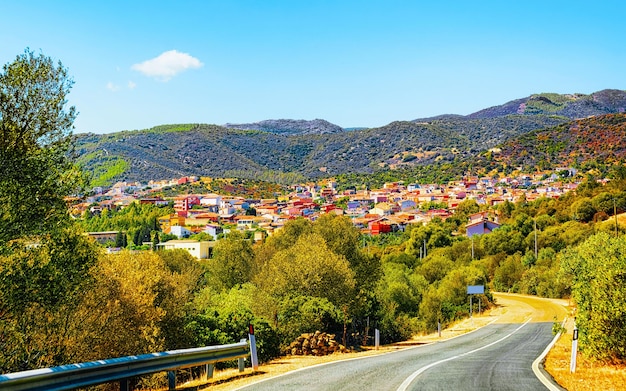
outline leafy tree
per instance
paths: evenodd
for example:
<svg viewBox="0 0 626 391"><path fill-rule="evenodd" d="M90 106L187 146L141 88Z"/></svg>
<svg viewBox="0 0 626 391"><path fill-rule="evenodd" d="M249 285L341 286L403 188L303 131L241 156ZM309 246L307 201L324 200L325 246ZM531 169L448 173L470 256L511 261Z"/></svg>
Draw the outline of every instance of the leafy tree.
<svg viewBox="0 0 626 391"><path fill-rule="evenodd" d="M189 318L183 332L194 339L194 346L202 346L237 342L247 336L249 323L254 326L257 339L257 345L259 360L263 362L275 357L279 354L279 338L275 329L271 327L265 318L255 315L258 311L260 293L257 287L248 283L218 293L210 287L204 288L195 298L192 304L194 312Z"/></svg>
<svg viewBox="0 0 626 391"><path fill-rule="evenodd" d="M511 217L512 214L515 209L515 204L507 200L505 202L497 206L497 209L500 213L502 218L507 218Z"/></svg>
<svg viewBox="0 0 626 391"><path fill-rule="evenodd" d="M280 231L280 232L272 236L268 240L268 245L278 250L283 250L292 247L297 242L301 235L308 234L313 232L313 224L310 220L302 218L297 218L297 219L288 221Z"/></svg>
<svg viewBox="0 0 626 391"><path fill-rule="evenodd" d="M480 211L480 207L476 201L472 199L466 199L458 204L455 211L455 215L457 214L466 218L471 215Z"/></svg>
<svg viewBox="0 0 626 391"><path fill-rule="evenodd" d="M626 314L624 310L626 306L626 241L623 237L613 238L605 233L599 233L578 246L564 251L561 257L561 272L571 279L573 297L578 305L577 318L577 326L579 326L581 350L592 357L601 360L626 360Z"/></svg>
<svg viewBox="0 0 626 391"><path fill-rule="evenodd" d="M152 250L155 251L158 249L158 245L160 242L159 235L157 231L154 231L152 235L153 239L152 240Z"/></svg>
<svg viewBox="0 0 626 391"><path fill-rule="evenodd" d="M406 266L396 263L385 263L383 266L383 275L378 284L376 290L378 299L383 303L383 307L389 308L393 302L395 310L395 316L404 313L413 316L417 315L422 295L428 285L427 281L421 274L413 273Z"/></svg>
<svg viewBox="0 0 626 391"><path fill-rule="evenodd" d="M64 197L79 190L84 178L73 164L71 132L75 114L73 106L66 110L66 97L73 83L61 63L55 64L50 58L43 55L37 56L27 50L11 63L5 65L0 76L0 208L0 331L2 348L0 352L0 371L6 372L58 365L70 361L77 356L77 341L83 341L82 325L77 304L81 301L81 295L91 286L90 269L95 263L97 251L92 242L74 227L68 215Z"/></svg>
<svg viewBox="0 0 626 391"><path fill-rule="evenodd" d="M211 241L213 240L213 236L206 232L199 232L201 233L193 234L188 238L190 239L200 241Z"/></svg>
<svg viewBox="0 0 626 391"><path fill-rule="evenodd" d="M454 269L455 266L453 262L442 254L438 253L428 257L422 265L415 271L425 278L431 284L442 279L449 272Z"/></svg>
<svg viewBox="0 0 626 391"><path fill-rule="evenodd" d="M334 253L344 257L349 263L351 269L355 274L355 280L358 289L369 291L372 290L380 276L380 262L378 258L368 256L362 253L360 246L361 240L361 234L348 217L331 214L323 214L313 225L313 232L319 234L324 240L329 249Z"/></svg>
<svg viewBox="0 0 626 391"><path fill-rule="evenodd" d="M594 206L592 200L587 198L583 198L578 200L572 204L570 209L572 218L577 221L584 222L590 222L593 218L597 210Z"/></svg>
<svg viewBox="0 0 626 391"><path fill-rule="evenodd" d="M115 247L122 248L128 247L127 246L127 240L126 233L122 232L123 231L118 231L116 235L115 243Z"/></svg>
<svg viewBox="0 0 626 391"><path fill-rule="evenodd" d="M493 255L502 252L510 255L520 251L520 252L524 250L524 238L520 232L507 225L503 225L487 235L481 235L481 244L487 255Z"/></svg>
<svg viewBox="0 0 626 391"><path fill-rule="evenodd" d="M254 254L249 240L244 239L243 235L237 231L231 231L226 238L217 241L213 251L213 257L209 262L209 267L212 277L211 282L216 286L228 290L237 285L245 283L251 280L254 270Z"/></svg>
<svg viewBox="0 0 626 391"><path fill-rule="evenodd" d="M261 288L275 297L283 297L289 295L296 295L326 298L335 305L339 305L349 302L355 285L354 274L345 258L332 252L328 247L321 236L316 234L307 234L300 237L293 247L277 252L258 276L258 281Z"/></svg>
<svg viewBox="0 0 626 391"><path fill-rule="evenodd" d="M0 372L10 372L59 365L81 357L77 352L85 339L79 306L85 291L89 291L92 285L91 268L96 263L97 249L94 242L71 226L39 238L38 246L27 245L23 246L12 244L10 254L0 255L0 333L1 337L0 362Z"/></svg>
<svg viewBox="0 0 626 391"><path fill-rule="evenodd" d="M438 219L433 219L428 225L415 228L411 230L410 237L406 244L406 252L411 255L422 258L429 253L428 252L434 248L441 248L449 246L453 243L452 232L452 227L446 225ZM426 242L426 254L424 254L424 242Z"/></svg>
<svg viewBox="0 0 626 391"><path fill-rule="evenodd" d="M509 256L496 268L493 280L493 285L496 290L501 291L509 291L518 292L518 284L521 279L524 272L524 267L521 260L520 254L516 254Z"/></svg>
<svg viewBox="0 0 626 391"><path fill-rule="evenodd" d="M466 290L467 285L483 285L487 282L487 278L483 271L474 266L467 266L453 270L444 277L438 285L431 285L424 295L419 311L420 315L424 321L424 325L427 330L431 330L436 329L438 321L441 321L444 325L450 321L458 319L464 316L469 312L469 308ZM482 301L487 306L488 302ZM489 299L488 295L484 299Z"/></svg>
<svg viewBox="0 0 626 391"><path fill-rule="evenodd" d="M617 201L615 195L607 192L602 192L593 197L591 201L595 210L606 213L608 215L613 215L614 209L617 205Z"/></svg>
<svg viewBox="0 0 626 391"><path fill-rule="evenodd" d="M26 50L11 63L5 65L0 76L0 168L0 245L17 238L46 233L68 224L67 208L63 197L77 190L83 182L80 173L71 162L71 132L76 113L73 106L66 110L66 97L73 83L61 63L55 65L49 57Z"/></svg>
<svg viewBox="0 0 626 391"><path fill-rule="evenodd" d="M88 346L89 350L84 354L91 360L100 359L104 357L115 357L160 351L166 347L165 340L160 327L167 314L167 306L163 306L164 288L168 285L169 271L160 257L155 252L146 252L132 253L128 250L117 254L110 254L102 257L92 273L95 283L94 288L86 292L85 305L90 315L84 320L93 331L92 339Z"/></svg>

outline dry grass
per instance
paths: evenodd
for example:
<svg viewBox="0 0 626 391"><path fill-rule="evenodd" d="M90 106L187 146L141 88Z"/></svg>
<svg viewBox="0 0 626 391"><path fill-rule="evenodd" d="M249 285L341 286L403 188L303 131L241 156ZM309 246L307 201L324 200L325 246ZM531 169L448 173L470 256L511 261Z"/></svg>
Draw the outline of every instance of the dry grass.
<svg viewBox="0 0 626 391"><path fill-rule="evenodd" d="M594 362L585 358L582 354L578 353L575 373L570 373L570 364L572 344L573 319L570 318L566 324L567 333L563 334L557 343L547 356L544 365L545 368L561 386L571 391L594 391L598 390L611 391L626 390L626 366L622 365L606 365Z"/></svg>

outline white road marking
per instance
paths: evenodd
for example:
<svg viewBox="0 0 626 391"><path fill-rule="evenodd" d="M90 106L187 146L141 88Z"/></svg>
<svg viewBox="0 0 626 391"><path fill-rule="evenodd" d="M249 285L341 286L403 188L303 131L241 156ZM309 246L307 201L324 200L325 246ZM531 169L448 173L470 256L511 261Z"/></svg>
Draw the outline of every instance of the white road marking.
<svg viewBox="0 0 626 391"><path fill-rule="evenodd" d="M437 365L476 353L477 352L492 346L501 342L508 338L514 334L529 323L531 319L529 318L526 322L521 325L516 329L507 335L498 340L486 345L468 352L467 352L432 363L419 369L412 374L407 378L404 381L398 388L397 391L407 391L410 384L420 375L427 370Z"/></svg>
<svg viewBox="0 0 626 391"><path fill-rule="evenodd" d="M553 384L550 380L548 380L544 373L540 371L539 367L540 363L544 360L546 356L561 336L561 332L559 332L553 339L551 342L542 353L532 364L532 369L535 375L549 391L560 391L561 389ZM562 323L563 327L567 318L565 318Z"/></svg>

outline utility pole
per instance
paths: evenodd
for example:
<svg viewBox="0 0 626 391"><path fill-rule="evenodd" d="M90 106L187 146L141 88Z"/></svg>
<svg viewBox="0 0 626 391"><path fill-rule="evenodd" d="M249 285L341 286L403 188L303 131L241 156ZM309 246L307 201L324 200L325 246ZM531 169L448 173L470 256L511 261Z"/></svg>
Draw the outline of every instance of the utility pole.
<svg viewBox="0 0 626 391"><path fill-rule="evenodd" d="M536 218L534 218L534 231L535 249L535 261L537 260L538 256L538 252L537 235L537 229Z"/></svg>
<svg viewBox="0 0 626 391"><path fill-rule="evenodd" d="M618 225L616 209L616 201L614 197L613 199L614 207L614 211L615 229L615 234L617 238L618 236Z"/></svg>

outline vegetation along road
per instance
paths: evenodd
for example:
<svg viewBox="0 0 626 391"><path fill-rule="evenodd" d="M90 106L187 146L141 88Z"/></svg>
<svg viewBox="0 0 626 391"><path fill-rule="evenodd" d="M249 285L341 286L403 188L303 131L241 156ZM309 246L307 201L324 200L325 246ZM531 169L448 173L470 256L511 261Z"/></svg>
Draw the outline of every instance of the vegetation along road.
<svg viewBox="0 0 626 391"><path fill-rule="evenodd" d="M443 341L419 346L381 355L342 361L310 367L256 383L242 389L267 390L292 390L296 389L319 390L359 390L366 389L389 390L441 390L445 389L464 390L538 390L547 388L533 372L532 363L544 350L553 338L551 330L555 319L562 320L566 315L566 309L558 303L549 300L518 295L496 294L497 301L507 309L491 323L472 332Z"/></svg>

